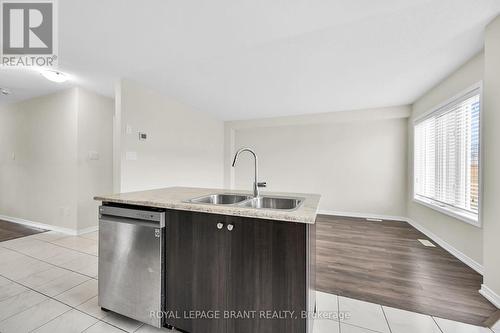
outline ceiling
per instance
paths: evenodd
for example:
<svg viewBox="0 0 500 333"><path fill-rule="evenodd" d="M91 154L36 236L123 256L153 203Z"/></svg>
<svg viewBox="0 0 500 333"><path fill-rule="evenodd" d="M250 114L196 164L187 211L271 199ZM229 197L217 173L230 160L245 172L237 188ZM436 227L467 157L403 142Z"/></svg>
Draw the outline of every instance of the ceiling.
<svg viewBox="0 0 500 333"><path fill-rule="evenodd" d="M0 97L0 105L63 89L73 85L79 85L106 95L113 96L114 84L119 78L133 79L204 112L208 112L227 120L327 112L409 104L482 49L485 25L500 12L500 1L494 0L214 0L150 0L146 1L100 0L59 0L59 69L70 74L73 80L62 85L49 82L34 71L0 68L0 86L11 89L13 95Z"/></svg>

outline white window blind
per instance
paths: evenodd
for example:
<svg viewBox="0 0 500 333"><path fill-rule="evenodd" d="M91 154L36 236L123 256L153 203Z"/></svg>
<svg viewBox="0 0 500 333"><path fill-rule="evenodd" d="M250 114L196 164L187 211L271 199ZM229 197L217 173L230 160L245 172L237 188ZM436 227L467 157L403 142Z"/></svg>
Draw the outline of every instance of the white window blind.
<svg viewBox="0 0 500 333"><path fill-rule="evenodd" d="M441 208L448 209L476 221L478 220L479 211L480 129L480 92L478 88L458 98L415 123L414 134L414 187L415 199L423 201Z"/></svg>

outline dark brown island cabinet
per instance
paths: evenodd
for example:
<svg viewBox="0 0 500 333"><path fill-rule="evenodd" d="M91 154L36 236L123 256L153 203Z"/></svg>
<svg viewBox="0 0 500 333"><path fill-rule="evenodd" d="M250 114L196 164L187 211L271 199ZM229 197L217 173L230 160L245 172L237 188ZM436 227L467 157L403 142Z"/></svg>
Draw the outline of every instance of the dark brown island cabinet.
<svg viewBox="0 0 500 333"><path fill-rule="evenodd" d="M315 306L315 224L299 223L174 210L166 210L165 301L165 324L190 333L311 333Z"/></svg>

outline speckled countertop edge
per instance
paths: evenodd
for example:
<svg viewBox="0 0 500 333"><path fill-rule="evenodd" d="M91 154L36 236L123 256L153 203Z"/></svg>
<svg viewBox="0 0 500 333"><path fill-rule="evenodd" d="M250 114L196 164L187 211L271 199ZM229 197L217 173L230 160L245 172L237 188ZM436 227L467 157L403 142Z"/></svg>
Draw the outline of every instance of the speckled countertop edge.
<svg viewBox="0 0 500 333"><path fill-rule="evenodd" d="M211 194L222 193L251 194L251 192L238 190L220 189L181 187L171 187L144 191L97 196L93 198L99 201L126 204L145 206L170 209L217 214L246 217L301 223L314 224L315 222L321 196L317 194L270 192L261 192L262 195L273 196L286 196L303 198L305 200L298 209L291 211L284 211L268 209L259 209L227 205L217 205L190 203L185 201L198 197Z"/></svg>

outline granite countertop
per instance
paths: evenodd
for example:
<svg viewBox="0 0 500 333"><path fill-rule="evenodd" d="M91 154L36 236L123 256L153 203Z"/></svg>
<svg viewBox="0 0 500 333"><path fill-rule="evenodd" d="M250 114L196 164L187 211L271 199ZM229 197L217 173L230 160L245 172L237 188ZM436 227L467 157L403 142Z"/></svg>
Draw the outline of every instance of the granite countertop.
<svg viewBox="0 0 500 333"><path fill-rule="evenodd" d="M93 198L98 201L154 207L217 214L275 220L301 223L314 224L315 222L320 199L320 195L316 194L294 193L284 193L268 192L262 191L260 195L273 196L279 196L298 197L305 200L298 209L290 211L286 210L259 209L229 205L221 205L190 203L185 201L195 198L211 194L223 193L246 194L252 195L250 191L245 191L222 189L194 188L185 187L170 187L161 189L97 196Z"/></svg>

